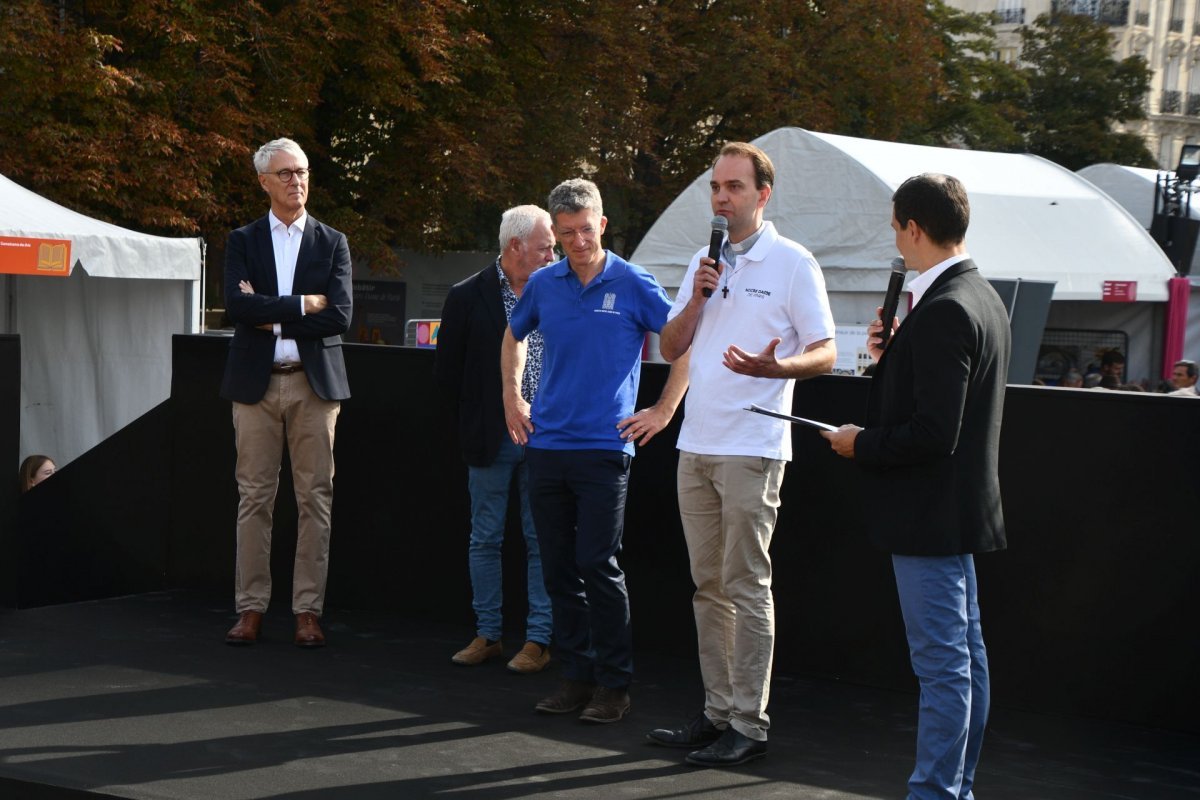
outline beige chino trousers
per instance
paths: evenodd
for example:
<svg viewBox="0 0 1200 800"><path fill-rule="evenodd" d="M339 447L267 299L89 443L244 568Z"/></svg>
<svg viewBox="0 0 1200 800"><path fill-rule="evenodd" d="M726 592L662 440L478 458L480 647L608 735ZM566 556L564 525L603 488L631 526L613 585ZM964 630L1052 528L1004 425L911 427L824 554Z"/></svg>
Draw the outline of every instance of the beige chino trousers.
<svg viewBox="0 0 1200 800"><path fill-rule="evenodd" d="M698 638L701 673L706 692L705 713L718 727L726 723L750 739L766 741L770 721L766 711L770 688L775 627L772 590L772 568L768 550L778 513L785 461L758 457L701 455L680 451L678 471L678 499L695 591L693 602Z"/></svg>
<svg viewBox="0 0 1200 800"><path fill-rule="evenodd" d="M341 403L321 399L312 390L303 370L288 374L272 374L266 395L256 404L233 403L232 413L237 453L236 476L240 497L237 521L237 551L235 585L236 610L265 612L271 593L270 555L274 508L285 440L290 455L298 514L298 530L293 576L292 613L322 613L328 567L331 520L334 431Z"/></svg>

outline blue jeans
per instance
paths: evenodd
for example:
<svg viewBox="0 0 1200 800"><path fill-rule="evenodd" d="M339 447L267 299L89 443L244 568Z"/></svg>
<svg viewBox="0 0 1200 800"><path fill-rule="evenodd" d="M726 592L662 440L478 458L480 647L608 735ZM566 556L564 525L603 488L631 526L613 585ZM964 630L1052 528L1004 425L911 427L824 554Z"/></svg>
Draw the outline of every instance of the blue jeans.
<svg viewBox="0 0 1200 800"><path fill-rule="evenodd" d="M910 800L973 800L973 782L987 719L990 697L987 657L982 635L973 557L968 554L943 557L917 557L893 555L893 566L910 649L912 667L920 682L920 707L918 725L916 766L908 782Z"/></svg>
<svg viewBox="0 0 1200 800"><path fill-rule="evenodd" d="M632 644L628 596L623 572L616 560L621 548L630 456L617 450L553 450L529 448L530 498L543 554L546 584L553 606L555 652L562 664L563 677L613 688L626 688L632 680Z"/></svg>
<svg viewBox="0 0 1200 800"><path fill-rule="evenodd" d="M502 573L501 552L506 523L509 495L513 472L517 473L523 532L527 557L528 613L526 624L525 640L547 645L551 637L551 606L543 579L539 545L530 508L528 489L528 471L523 447L514 443L506 437L493 463L487 467L469 467L468 485L471 499L471 532L469 550L469 563L478 635L490 640L499 640L502 635Z"/></svg>

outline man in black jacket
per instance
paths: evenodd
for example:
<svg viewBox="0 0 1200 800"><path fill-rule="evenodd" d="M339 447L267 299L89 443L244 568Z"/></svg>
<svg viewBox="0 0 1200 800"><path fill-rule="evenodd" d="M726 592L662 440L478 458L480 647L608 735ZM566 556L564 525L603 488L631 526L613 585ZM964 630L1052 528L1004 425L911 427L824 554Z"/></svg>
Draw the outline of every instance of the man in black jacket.
<svg viewBox="0 0 1200 800"><path fill-rule="evenodd" d="M326 643L317 619L322 615L328 564L334 467L333 442L340 401L350 397L341 344L352 310L351 259L345 235L311 218L305 210L310 176L308 160L301 148L288 138L264 144L253 157L260 185L270 199L269 214L228 235L224 281L227 312L235 324L220 394L231 401L237 453L236 475L239 491L235 603L240 618L225 638L231 646L255 643L271 593L270 550L274 504L284 443L291 459L298 513L298 529L291 605L296 618L295 645L316 648Z"/></svg>
<svg viewBox="0 0 1200 800"><path fill-rule="evenodd" d="M502 654L502 573L501 556L510 487L514 473L518 476L521 513L527 559L528 611L524 646L508 664L508 669L522 674L540 671L548 661L552 626L551 604L544 585L538 542L529 505L524 447L513 442L507 432L501 391L500 350L508 319L531 273L554 260L555 240L548 213L535 205L512 207L502 215L499 236L501 252L498 258L477 274L452 287L445 302L438 337L436 377L446 403L456 417L460 449L468 468L471 515L469 563L478 635L451 659L458 665L475 665ZM536 332L531 338L522 384L522 399L527 410L537 390L541 367L541 338Z"/></svg>
<svg viewBox="0 0 1200 800"><path fill-rule="evenodd" d="M865 466L871 503L892 510L891 524L871 528L872 541L891 554L912 663L921 688L916 765L909 781L909 797L970 800L989 706L988 664L981 629L973 555L1006 547L997 465L1004 392L1010 351L1010 331L1004 305L968 256L964 241L969 219L969 204L962 183L947 175L925 174L906 180L893 196L893 221L897 246L908 267L921 273L909 286L915 305L902 324L887 320L895 332L885 349L880 349L881 320L870 325L870 353L879 364L871 382L866 429L848 424L824 435L836 452Z"/></svg>

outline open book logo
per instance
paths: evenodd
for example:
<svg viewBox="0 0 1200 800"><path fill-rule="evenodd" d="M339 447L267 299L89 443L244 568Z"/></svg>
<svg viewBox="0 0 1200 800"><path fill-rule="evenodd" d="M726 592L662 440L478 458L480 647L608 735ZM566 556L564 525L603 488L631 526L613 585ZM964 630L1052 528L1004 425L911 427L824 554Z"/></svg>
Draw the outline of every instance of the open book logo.
<svg viewBox="0 0 1200 800"><path fill-rule="evenodd" d="M62 244L51 244L43 243L39 245L37 267L37 271L67 272L66 255L66 247Z"/></svg>

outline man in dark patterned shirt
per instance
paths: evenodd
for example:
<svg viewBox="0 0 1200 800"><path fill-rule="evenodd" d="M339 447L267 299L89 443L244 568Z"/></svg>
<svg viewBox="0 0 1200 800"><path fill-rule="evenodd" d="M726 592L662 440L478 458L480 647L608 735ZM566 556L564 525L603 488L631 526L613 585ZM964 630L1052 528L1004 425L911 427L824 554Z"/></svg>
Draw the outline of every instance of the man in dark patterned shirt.
<svg viewBox="0 0 1200 800"><path fill-rule="evenodd" d="M502 215L499 234L501 253L497 260L450 290L443 308L436 360L436 376L446 404L456 415L461 452L468 466L471 515L469 563L478 633L468 646L453 655L453 663L471 666L502 655L502 578L501 553L512 475L517 472L527 563L528 609L524 646L508 664L510 670L520 673L539 672L548 661L551 632L551 604L543 581L538 542L529 505L524 445L515 444L507 434L501 390L500 347L509 319L531 273L554 260L555 239L547 212L535 205L512 207ZM538 334L531 336L521 387L522 400L528 410L537 390L542 361L542 339Z"/></svg>

